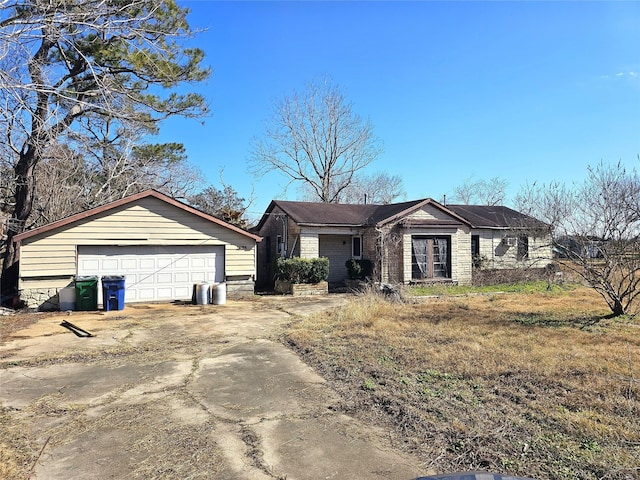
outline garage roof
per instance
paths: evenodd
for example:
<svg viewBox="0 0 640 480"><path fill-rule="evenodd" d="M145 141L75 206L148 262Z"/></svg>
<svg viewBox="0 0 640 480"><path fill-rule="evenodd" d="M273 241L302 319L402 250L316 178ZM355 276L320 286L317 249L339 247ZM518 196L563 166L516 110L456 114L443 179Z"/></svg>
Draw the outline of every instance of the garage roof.
<svg viewBox="0 0 640 480"><path fill-rule="evenodd" d="M262 237L253 234L241 228L208 214L157 191L150 189L121 199L68 217L32 230L27 231L17 235L12 239L17 243L23 240L39 234L77 222L105 212L127 204L132 203L147 197L153 197L176 207L190 214L198 216L204 219L255 240L257 242L261 241Z"/></svg>

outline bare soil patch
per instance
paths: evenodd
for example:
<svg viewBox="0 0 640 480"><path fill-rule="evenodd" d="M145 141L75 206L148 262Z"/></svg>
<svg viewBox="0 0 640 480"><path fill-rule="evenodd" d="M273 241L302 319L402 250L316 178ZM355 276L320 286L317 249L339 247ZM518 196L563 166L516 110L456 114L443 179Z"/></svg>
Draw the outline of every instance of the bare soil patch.
<svg viewBox="0 0 640 480"><path fill-rule="evenodd" d="M577 287L556 288L551 292L504 294L430 299L417 303L396 303L371 295L357 298L345 308L309 317L291 326L284 340L329 380L342 397L341 410L366 420L392 426L396 440L407 450L419 454L427 466L438 472L485 470L543 479L640 479L640 320L636 317L610 318L601 298L590 289Z"/></svg>

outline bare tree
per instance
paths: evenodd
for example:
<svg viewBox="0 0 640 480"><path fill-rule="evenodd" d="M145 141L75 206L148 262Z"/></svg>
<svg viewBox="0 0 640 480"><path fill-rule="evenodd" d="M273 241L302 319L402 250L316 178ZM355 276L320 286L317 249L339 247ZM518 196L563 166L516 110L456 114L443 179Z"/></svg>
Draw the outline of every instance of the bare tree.
<svg viewBox="0 0 640 480"><path fill-rule="evenodd" d="M24 230L34 207L36 168L46 155L49 147L56 143L67 143L73 149L83 135L83 125L79 119L90 118L95 122L108 119L146 124L150 128L170 115L199 116L205 112L203 97L191 93L183 94L173 90L186 82L196 82L208 77L208 70L199 67L204 55L201 50L182 47L180 40L192 35L186 20L187 10L178 7L173 0L131 0L124 2L113 0L6 0L0 4L0 150L11 157L15 189L2 272L2 292L11 294L17 285L16 264L18 253L12 240L13 236Z"/></svg>
<svg viewBox="0 0 640 480"><path fill-rule="evenodd" d="M379 172L371 175L361 174L355 175L351 184L343 190L336 200L336 203L357 204L369 203L370 204L388 204L393 202L399 198L404 198L406 195L401 177L397 175L390 175L384 172ZM312 188L307 184L302 184L300 188L300 197L306 201L317 201L317 196Z"/></svg>
<svg viewBox="0 0 640 480"><path fill-rule="evenodd" d="M124 123L109 120L93 125L86 125L85 131L92 136L83 144L79 146L84 153L86 169L91 174L87 208L106 203L151 188L176 198L186 198L201 181L199 172L188 163L183 144L177 143L150 144L142 141L150 133L145 125Z"/></svg>
<svg viewBox="0 0 640 480"><path fill-rule="evenodd" d="M581 184L569 186L556 182L546 185L529 185L522 189L516 199L519 209L551 224L553 229L553 243L563 265L579 275L602 296L615 316L627 313L640 294L640 177L636 169L628 170L620 163L612 165L601 163L594 167L589 167L587 179Z"/></svg>
<svg viewBox="0 0 640 480"><path fill-rule="evenodd" d="M211 185L200 192L189 197L189 203L204 212L217 217L225 221L246 229L249 224L246 214L248 209L254 201L254 191L248 200L239 196L238 192L229 185L225 183L221 171L220 176L221 189L219 189Z"/></svg>
<svg viewBox="0 0 640 480"><path fill-rule="evenodd" d="M25 229L35 228L83 211L124 197L128 195L152 188L177 198L185 198L202 182L199 172L189 164L181 144L152 144L140 143L130 130L125 129L119 135L118 141L112 143L110 139L102 138L80 150L73 150L66 145L55 144L48 147L36 169L34 202L31 214L25 225ZM0 203L5 211L9 210L15 194L15 182L11 181L12 169L6 169L6 188L0 188ZM109 126L112 122L106 122L103 126Z"/></svg>
<svg viewBox="0 0 640 480"><path fill-rule="evenodd" d="M82 156L72 150L65 145L56 145L47 149L47 153L39 163L36 172L34 203L26 228L35 228L69 216L87 208L94 206L89 204L91 185L91 174L87 169Z"/></svg>
<svg viewBox="0 0 640 480"><path fill-rule="evenodd" d="M487 180L485 179L475 180L470 176L462 185L457 186L454 190L454 200L463 204L470 205L474 204L481 205L499 205L504 204L506 195L506 189L508 185L507 181L498 177L494 177Z"/></svg>
<svg viewBox="0 0 640 480"><path fill-rule="evenodd" d="M316 199L323 202L338 202L342 193L354 182L355 175L376 159L382 148L374 136L372 126L353 112L351 103L347 101L337 86L326 79L310 83L304 94L294 93L276 102L271 118L267 124L264 136L254 140L249 169L256 175L262 175L270 171L277 171L285 175L292 182L303 182L314 194Z"/></svg>
<svg viewBox="0 0 640 480"><path fill-rule="evenodd" d="M406 197L402 179L399 175L390 175L384 172L378 172L371 175L357 175L354 182L344 190L340 198L340 203L362 204L360 203L381 204L389 204L400 198Z"/></svg>

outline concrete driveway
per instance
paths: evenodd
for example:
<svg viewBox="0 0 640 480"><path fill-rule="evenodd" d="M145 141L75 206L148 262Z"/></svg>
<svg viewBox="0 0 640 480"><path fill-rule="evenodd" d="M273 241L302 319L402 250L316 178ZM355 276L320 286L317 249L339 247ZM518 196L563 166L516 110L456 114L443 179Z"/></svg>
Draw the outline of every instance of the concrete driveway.
<svg viewBox="0 0 640 480"><path fill-rule="evenodd" d="M132 305L119 312L81 312L39 315L37 323L15 333L0 345L0 400L6 420L2 433L29 464L21 467L36 479L108 479L149 478L254 480L273 479L410 479L427 473L416 459L393 450L386 433L338 412L339 400L323 379L276 339L280 330L297 316L342 304L344 296L302 298L268 297L246 301L232 301L223 306L163 305ZM96 335L88 338L79 337L59 325L64 319Z"/></svg>

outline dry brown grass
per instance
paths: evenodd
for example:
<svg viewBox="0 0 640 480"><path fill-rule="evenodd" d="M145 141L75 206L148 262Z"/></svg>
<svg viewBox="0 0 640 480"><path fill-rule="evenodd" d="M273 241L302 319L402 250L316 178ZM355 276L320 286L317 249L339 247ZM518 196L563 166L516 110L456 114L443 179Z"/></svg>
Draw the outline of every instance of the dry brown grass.
<svg viewBox="0 0 640 480"><path fill-rule="evenodd" d="M292 326L286 340L330 380L343 397L342 409L371 421L391 424L399 442L422 456L426 466L442 472L481 469L545 479L640 479L640 321L630 317L611 319L599 295L584 287L546 292L433 299L413 304L390 303L372 295L356 298L347 308L307 318Z"/></svg>

